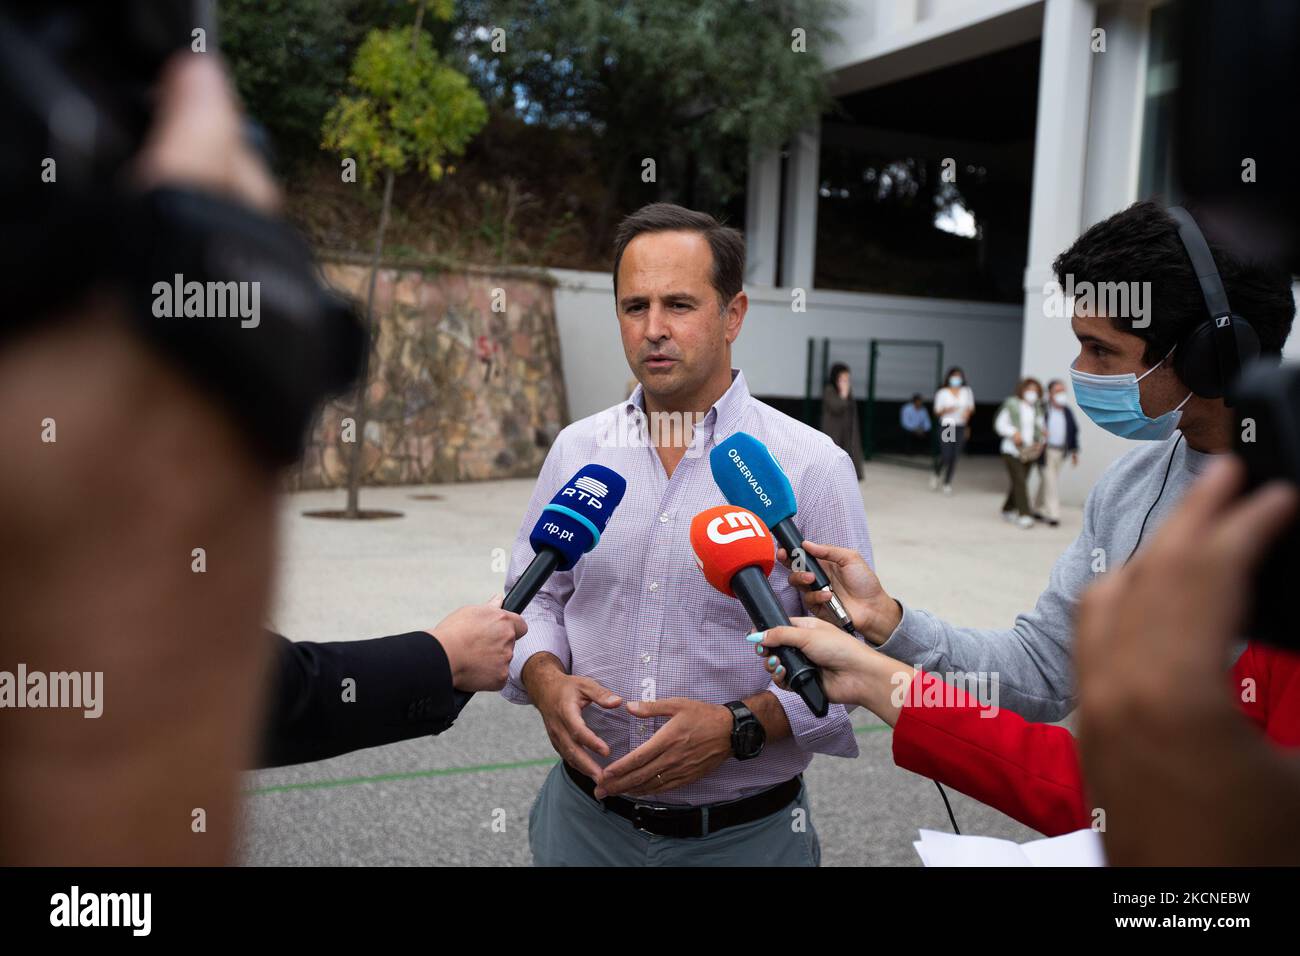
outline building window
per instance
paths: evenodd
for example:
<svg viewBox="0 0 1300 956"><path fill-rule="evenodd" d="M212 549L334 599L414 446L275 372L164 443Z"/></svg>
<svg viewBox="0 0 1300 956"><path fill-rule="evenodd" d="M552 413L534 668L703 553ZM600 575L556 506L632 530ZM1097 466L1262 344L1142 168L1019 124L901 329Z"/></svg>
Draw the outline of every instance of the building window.
<svg viewBox="0 0 1300 956"><path fill-rule="evenodd" d="M1139 176L1139 197L1158 198L1168 203L1177 202L1180 192L1176 181L1172 138L1178 85L1178 62L1176 56L1176 24L1174 20L1174 4L1167 3L1155 8L1151 12Z"/></svg>
<svg viewBox="0 0 1300 956"><path fill-rule="evenodd" d="M1040 44L1036 41L838 99L836 110L823 118L820 154L815 285L819 288L1002 302L1022 302L1028 239Z"/></svg>

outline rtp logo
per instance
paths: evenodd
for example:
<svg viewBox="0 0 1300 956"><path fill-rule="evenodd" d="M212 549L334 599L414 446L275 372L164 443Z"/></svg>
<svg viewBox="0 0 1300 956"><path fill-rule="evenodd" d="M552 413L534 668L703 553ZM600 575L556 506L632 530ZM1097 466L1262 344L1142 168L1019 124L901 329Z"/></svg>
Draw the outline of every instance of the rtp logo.
<svg viewBox="0 0 1300 956"><path fill-rule="evenodd" d="M561 497L577 497L578 503L585 504L594 509L599 510L603 507L601 499L605 498L610 491L606 484L587 475L578 477L572 487L567 487L561 492Z"/></svg>

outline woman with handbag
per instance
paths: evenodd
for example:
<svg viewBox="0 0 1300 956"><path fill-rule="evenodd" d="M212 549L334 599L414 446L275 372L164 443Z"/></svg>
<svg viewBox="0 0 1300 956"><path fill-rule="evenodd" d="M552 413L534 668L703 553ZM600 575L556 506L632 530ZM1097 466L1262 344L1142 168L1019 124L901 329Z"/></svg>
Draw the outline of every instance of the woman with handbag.
<svg viewBox="0 0 1300 956"><path fill-rule="evenodd" d="M994 425L996 431L1002 438L1000 451L1008 472L1010 486L1002 510L1003 518L1025 529L1034 527L1034 519L1028 492L1028 475L1033 465L1042 455L1045 444L1045 417L1040 404L1043 389L1037 379L1030 377L1022 380L1015 393L1004 401L997 414Z"/></svg>

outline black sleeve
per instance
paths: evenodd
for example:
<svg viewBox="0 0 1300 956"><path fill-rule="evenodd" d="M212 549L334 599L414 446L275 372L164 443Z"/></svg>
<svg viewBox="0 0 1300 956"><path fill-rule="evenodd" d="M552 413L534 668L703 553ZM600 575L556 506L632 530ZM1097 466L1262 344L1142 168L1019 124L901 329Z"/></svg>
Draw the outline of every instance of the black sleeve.
<svg viewBox="0 0 1300 956"><path fill-rule="evenodd" d="M329 643L294 642L278 635L270 635L276 643L268 721L263 733L259 767L271 767L319 760L360 749L446 731L472 695L453 689L449 661L439 642L425 631L367 640Z"/></svg>
<svg viewBox="0 0 1300 956"><path fill-rule="evenodd" d="M1079 451L1077 422L1071 409L1067 407L1063 409L1066 416L1067 433L1066 438L1066 452L1071 453Z"/></svg>

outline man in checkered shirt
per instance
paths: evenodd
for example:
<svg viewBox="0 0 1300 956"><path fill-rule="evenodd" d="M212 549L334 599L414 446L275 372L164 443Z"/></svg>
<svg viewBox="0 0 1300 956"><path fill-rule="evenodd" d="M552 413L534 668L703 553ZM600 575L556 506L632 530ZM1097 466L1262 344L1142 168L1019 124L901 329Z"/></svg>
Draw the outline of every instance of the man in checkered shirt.
<svg viewBox="0 0 1300 956"><path fill-rule="evenodd" d="M618 230L614 270L615 306L627 361L640 384L626 402L564 428L549 452L515 544L506 586L513 584L533 557L528 535L552 494L583 465L596 461L627 479L627 493L596 546L571 571L553 574L523 614L530 628L516 648L504 697L536 706L562 763L548 776L530 814L530 845L538 865L817 865L821 853L801 776L816 752L851 758L859 753L848 715L838 704L819 720L794 693L775 687L745 636L753 629L741 604L708 586L688 545L691 519L700 511L726 502L711 476L708 451L739 430L765 442L795 487L800 529L811 540L836 542L871 558L871 547L856 473L849 457L825 435L752 398L742 373L731 367L731 349L746 316L743 237L705 214L656 203L626 218ZM791 617L804 613L798 592L779 574L770 580L778 599Z"/></svg>

